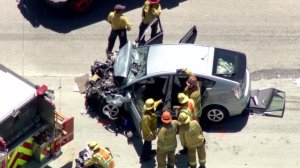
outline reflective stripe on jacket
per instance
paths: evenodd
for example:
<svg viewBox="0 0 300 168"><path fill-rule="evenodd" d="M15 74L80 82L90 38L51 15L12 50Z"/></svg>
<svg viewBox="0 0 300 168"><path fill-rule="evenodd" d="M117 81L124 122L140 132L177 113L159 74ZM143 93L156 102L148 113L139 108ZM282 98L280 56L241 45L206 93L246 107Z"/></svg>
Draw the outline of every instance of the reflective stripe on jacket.
<svg viewBox="0 0 300 168"><path fill-rule="evenodd" d="M86 162L85 161L84 166L90 166L94 164L98 164L100 166L104 168L111 168L115 166L111 166L111 162L113 162L112 156L111 155L109 151L104 148L100 148L100 151L98 153L94 153L90 159Z"/></svg>

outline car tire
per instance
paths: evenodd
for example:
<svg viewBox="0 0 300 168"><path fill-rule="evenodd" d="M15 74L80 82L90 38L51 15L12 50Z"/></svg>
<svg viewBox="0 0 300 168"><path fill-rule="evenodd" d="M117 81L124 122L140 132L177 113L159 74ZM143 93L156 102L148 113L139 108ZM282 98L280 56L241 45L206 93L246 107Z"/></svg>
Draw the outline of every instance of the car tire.
<svg viewBox="0 0 300 168"><path fill-rule="evenodd" d="M228 118L229 115L227 109L223 108L225 107L219 106L210 106L206 108L205 107L203 115L204 119L208 121L208 122L215 123L220 123L224 121Z"/></svg>
<svg viewBox="0 0 300 168"><path fill-rule="evenodd" d="M113 120L119 119L118 118L120 112L120 108L109 104L107 104L103 106L102 109L102 113L110 119Z"/></svg>

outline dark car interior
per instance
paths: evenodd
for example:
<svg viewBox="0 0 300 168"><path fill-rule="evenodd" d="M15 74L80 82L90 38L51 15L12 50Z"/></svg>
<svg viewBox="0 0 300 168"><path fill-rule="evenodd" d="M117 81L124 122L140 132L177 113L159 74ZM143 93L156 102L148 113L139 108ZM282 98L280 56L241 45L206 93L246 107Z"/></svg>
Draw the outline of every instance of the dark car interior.
<svg viewBox="0 0 300 168"><path fill-rule="evenodd" d="M169 78L168 76L161 76L157 77L152 77L141 81L134 85L134 89L133 96L135 102L138 106L139 110L142 111L143 109L144 102L149 98L153 98L156 101L161 99L164 101L165 99L168 87L167 86ZM160 105L157 110L158 111L162 110L163 105Z"/></svg>

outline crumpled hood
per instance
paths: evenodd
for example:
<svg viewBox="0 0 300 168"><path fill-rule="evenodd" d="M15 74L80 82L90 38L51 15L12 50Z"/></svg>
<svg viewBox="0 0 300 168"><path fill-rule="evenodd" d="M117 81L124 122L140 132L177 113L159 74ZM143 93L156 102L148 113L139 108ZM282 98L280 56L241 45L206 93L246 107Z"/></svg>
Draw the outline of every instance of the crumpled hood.
<svg viewBox="0 0 300 168"><path fill-rule="evenodd" d="M117 58L114 63L114 76L117 77L127 78L128 73L132 60L131 55L130 57L130 53L132 46L132 42L128 42L125 46L121 48L117 57Z"/></svg>

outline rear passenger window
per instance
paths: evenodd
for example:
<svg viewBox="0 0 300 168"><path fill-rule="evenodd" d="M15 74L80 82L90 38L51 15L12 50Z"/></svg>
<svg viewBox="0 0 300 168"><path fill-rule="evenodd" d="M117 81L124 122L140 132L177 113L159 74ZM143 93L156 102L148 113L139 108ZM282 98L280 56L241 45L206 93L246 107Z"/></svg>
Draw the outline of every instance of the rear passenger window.
<svg viewBox="0 0 300 168"><path fill-rule="evenodd" d="M201 81L202 89L203 87L206 88L212 88L215 84L217 82L207 79L203 78L199 78L197 79Z"/></svg>
<svg viewBox="0 0 300 168"><path fill-rule="evenodd" d="M223 49L217 48L215 48L214 55L213 71L213 75L232 80L239 82L243 80L246 70L246 58L245 54L238 52Z"/></svg>

